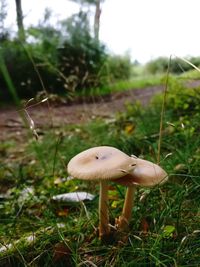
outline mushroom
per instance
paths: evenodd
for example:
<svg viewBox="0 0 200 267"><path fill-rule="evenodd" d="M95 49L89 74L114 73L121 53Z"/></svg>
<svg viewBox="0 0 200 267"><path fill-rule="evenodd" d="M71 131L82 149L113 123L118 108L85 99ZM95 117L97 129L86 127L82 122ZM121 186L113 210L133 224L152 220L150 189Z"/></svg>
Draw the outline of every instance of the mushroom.
<svg viewBox="0 0 200 267"><path fill-rule="evenodd" d="M115 182L128 187L126 193L125 200L123 208L122 215L116 220L116 224L119 230L122 231L126 229L130 221L133 204L134 194L137 186L151 187L160 184L164 183L168 178L167 173L158 165L146 160L140 159L134 156L131 157L135 158L136 165L132 172L121 178L116 181Z"/></svg>
<svg viewBox="0 0 200 267"><path fill-rule="evenodd" d="M99 204L99 237L107 236L110 232L109 222L108 207L108 180L115 180L120 178L132 172L135 166L135 159L127 155L121 151L113 147L105 146L91 148L80 153L71 159L68 164L68 173L72 176L79 179L93 181L99 181L100 185Z"/></svg>

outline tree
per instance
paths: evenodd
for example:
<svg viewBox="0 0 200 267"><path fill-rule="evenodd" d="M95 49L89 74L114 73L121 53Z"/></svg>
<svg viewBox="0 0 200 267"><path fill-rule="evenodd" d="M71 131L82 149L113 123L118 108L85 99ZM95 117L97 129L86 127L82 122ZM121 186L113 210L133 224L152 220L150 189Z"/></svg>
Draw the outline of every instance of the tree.
<svg viewBox="0 0 200 267"><path fill-rule="evenodd" d="M99 33L100 23L101 7L100 5L103 0L72 0L72 1L77 3L81 5L81 7L84 5L91 5L95 6L95 10L94 23L94 36L97 42L99 39Z"/></svg>
<svg viewBox="0 0 200 267"><path fill-rule="evenodd" d="M95 16L94 21L94 36L97 41L99 40L99 35L100 21L100 17L101 13L100 4L101 1L100 0L96 0Z"/></svg>
<svg viewBox="0 0 200 267"><path fill-rule="evenodd" d="M62 23L63 28L62 33L66 31L66 38L63 44L59 47L58 52L58 60L59 64L58 67L62 72L67 79L65 79L65 87L72 91L77 90L83 90L87 88L93 88L101 85L102 81L101 70L107 56L105 51L105 47L98 42L91 36L89 26L89 22L87 14L85 11L80 11L77 15L76 13ZM64 26L66 28L64 31Z"/></svg>
<svg viewBox="0 0 200 267"><path fill-rule="evenodd" d="M16 6L17 19L18 33L18 37L21 42L25 42L25 34L23 22L23 14L22 9L21 0L15 0Z"/></svg>
<svg viewBox="0 0 200 267"><path fill-rule="evenodd" d="M4 22L7 15L7 13L6 9L7 5L6 0L1 0L0 3L0 40L2 41L7 39L9 35L7 30L5 28Z"/></svg>

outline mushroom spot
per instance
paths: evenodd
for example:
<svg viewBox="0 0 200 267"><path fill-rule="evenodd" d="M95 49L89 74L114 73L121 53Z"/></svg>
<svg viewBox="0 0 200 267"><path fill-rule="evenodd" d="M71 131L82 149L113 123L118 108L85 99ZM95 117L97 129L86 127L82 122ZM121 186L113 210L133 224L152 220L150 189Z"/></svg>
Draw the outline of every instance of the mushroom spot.
<svg viewBox="0 0 200 267"><path fill-rule="evenodd" d="M107 155L105 155L101 157L101 160L105 160L109 158L109 156Z"/></svg>

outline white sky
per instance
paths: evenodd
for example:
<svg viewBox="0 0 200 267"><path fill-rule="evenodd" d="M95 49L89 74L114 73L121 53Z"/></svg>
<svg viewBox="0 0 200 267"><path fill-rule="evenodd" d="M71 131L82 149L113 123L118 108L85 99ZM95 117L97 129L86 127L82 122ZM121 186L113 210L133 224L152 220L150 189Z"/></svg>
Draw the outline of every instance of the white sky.
<svg viewBox="0 0 200 267"><path fill-rule="evenodd" d="M142 63L157 57L174 55L181 56L200 56L200 33L199 20L200 0L105 0L102 8L100 34L100 39L106 44L110 51L116 54L123 54L129 51L133 60L136 59ZM78 7L68 0L22 0L22 6L25 17L24 21L25 25L37 24L38 20L42 19L45 7L51 8L55 14L54 21L65 18L78 11ZM8 25L15 24L15 9L14 0L8 0L10 3L7 21Z"/></svg>

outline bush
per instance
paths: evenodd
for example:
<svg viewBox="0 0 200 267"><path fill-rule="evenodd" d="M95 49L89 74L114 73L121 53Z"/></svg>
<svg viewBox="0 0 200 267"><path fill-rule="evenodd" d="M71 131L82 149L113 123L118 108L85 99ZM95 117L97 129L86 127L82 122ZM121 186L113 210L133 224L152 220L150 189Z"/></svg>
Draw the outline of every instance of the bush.
<svg viewBox="0 0 200 267"><path fill-rule="evenodd" d="M27 39L30 43L27 42L24 46L16 40L6 40L1 43L1 55L10 75L18 96L22 98L27 98L34 97L39 92L44 89L40 79L41 78L46 90L51 93L60 93L65 94L72 91L89 89L98 87L117 80L124 80L129 79L132 71L132 65L129 56L108 56L106 52L105 46L91 36L87 14L81 11L80 13L74 15L61 23L61 29L56 29L49 25L39 25L36 27L30 27L27 32ZM4 90L0 97L9 98L9 94L7 90L7 86L2 75L0 78L0 87ZM40 77L37 75L39 70Z"/></svg>
<svg viewBox="0 0 200 267"><path fill-rule="evenodd" d="M26 45L25 49L21 44L16 41L7 41L2 44L1 49L1 55L7 68L17 93L19 97L34 97L39 91L43 90L41 82L34 68L33 64L26 51L26 48L30 53L32 58L36 66L39 65L43 65L44 61L40 56L40 59L33 49L34 45ZM57 76L54 70L50 66L46 66L41 68L38 67L41 77L46 89L52 93L55 89L58 91L57 80ZM0 76L0 87L3 88L1 97L5 98L9 98L9 94L7 90L7 86L4 80L4 77Z"/></svg>
<svg viewBox="0 0 200 267"><path fill-rule="evenodd" d="M67 20L63 22L62 27L63 27L63 31L67 33L65 40L62 45L57 51L58 55L58 67L62 74L62 79L64 83L64 87L71 90L79 90L93 87L100 86L102 82L101 79L101 69L106 58L105 47L101 43L97 41L91 36L89 27L89 23L88 19L87 14L81 11L73 16Z"/></svg>
<svg viewBox="0 0 200 267"><path fill-rule="evenodd" d="M164 57L160 57L156 59L151 61L146 64L146 69L149 73L154 74L166 72L168 67L169 59L169 58ZM170 68L170 72L175 74L179 74L186 71L192 70L193 68L191 65L178 58L176 58L171 60ZM193 58L188 58L187 60L196 66L199 66L200 64L200 57L191 57Z"/></svg>
<svg viewBox="0 0 200 267"><path fill-rule="evenodd" d="M100 86L102 85L102 81L100 72L104 61L106 57L103 46L99 44L93 39L89 36L86 37L88 38L84 38L79 42L74 43L66 40L62 47L58 49L58 69L62 72L63 76L63 82L65 88L73 91L78 90L82 90L82 89Z"/></svg>
<svg viewBox="0 0 200 267"><path fill-rule="evenodd" d="M1 48L1 55L4 61L16 90L19 97L34 97L38 92L43 90L42 84L35 68L39 71L43 83L47 91L53 93L65 93L71 91L100 86L102 84L101 73L101 69L106 58L105 47L91 37L89 30L87 16L85 13L81 12L75 15L63 23L60 30L55 29L50 26L39 26L35 28L31 27L28 31L29 37L27 40L31 40L31 43L27 43L24 48L19 42L9 40L2 43ZM3 96L8 98L9 96L6 90L6 84L2 76L0 79L0 87L4 90ZM30 54L33 59L31 61ZM34 67L32 61L35 65Z"/></svg>
<svg viewBox="0 0 200 267"><path fill-rule="evenodd" d="M132 64L130 60L129 56L109 56L105 64L106 75L108 79L112 82L118 80L126 80L130 78L132 71Z"/></svg>
<svg viewBox="0 0 200 267"><path fill-rule="evenodd" d="M146 64L146 68L147 72L151 73L149 74L154 74L166 72L168 65L168 63L169 59L164 57L160 57L156 59L151 61Z"/></svg>

